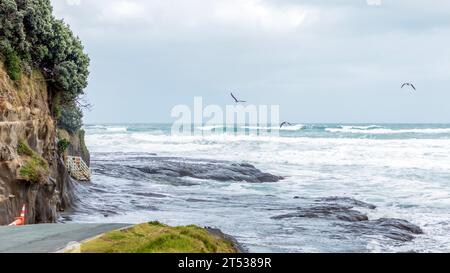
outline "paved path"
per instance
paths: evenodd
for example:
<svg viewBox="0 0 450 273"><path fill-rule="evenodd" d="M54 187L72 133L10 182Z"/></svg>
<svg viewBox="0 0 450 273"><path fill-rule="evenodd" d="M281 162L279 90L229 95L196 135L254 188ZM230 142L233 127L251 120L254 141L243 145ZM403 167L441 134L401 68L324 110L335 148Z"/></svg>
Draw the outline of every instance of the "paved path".
<svg viewBox="0 0 450 273"><path fill-rule="evenodd" d="M67 246L71 242L79 242L96 236L106 232L129 226L129 224L44 224L40 225L30 225L18 227L0 227L0 253L48 253L55 252Z"/></svg>

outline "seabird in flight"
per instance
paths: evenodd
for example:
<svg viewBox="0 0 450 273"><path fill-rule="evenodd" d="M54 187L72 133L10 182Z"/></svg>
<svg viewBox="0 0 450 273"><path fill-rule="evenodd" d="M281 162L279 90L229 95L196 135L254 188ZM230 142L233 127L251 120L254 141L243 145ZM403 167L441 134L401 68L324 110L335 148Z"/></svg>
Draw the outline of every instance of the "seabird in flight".
<svg viewBox="0 0 450 273"><path fill-rule="evenodd" d="M285 126L292 126L292 124L288 122L283 122L282 124L281 122L280 128L284 127Z"/></svg>
<svg viewBox="0 0 450 273"><path fill-rule="evenodd" d="M401 88L404 88L405 86L409 86L413 89L416 90L415 86L411 83L404 83Z"/></svg>
<svg viewBox="0 0 450 273"><path fill-rule="evenodd" d="M231 93L231 97L235 100L235 103L246 103L246 101L242 101L237 99L233 94L234 93Z"/></svg>

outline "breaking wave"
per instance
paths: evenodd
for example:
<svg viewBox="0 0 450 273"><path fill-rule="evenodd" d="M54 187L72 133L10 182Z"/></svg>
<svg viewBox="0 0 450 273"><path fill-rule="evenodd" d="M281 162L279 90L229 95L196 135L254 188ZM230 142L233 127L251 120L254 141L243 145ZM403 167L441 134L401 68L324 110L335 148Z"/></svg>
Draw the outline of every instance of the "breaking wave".
<svg viewBox="0 0 450 273"><path fill-rule="evenodd" d="M450 128L428 128L420 129L416 128L406 129L392 129L380 127L373 127L369 126L365 127L345 126L339 128L326 128L325 131L332 133L340 133L363 134L450 134Z"/></svg>

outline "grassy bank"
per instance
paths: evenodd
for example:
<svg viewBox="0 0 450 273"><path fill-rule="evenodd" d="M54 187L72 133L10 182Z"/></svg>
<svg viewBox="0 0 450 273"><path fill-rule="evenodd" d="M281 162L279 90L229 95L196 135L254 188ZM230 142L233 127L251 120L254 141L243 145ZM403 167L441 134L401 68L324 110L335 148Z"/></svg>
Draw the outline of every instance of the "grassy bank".
<svg viewBox="0 0 450 273"><path fill-rule="evenodd" d="M124 230L109 232L93 240L87 242L81 245L81 252L86 253L236 253L237 251L233 243L219 236L212 234L205 229L195 226L190 226L172 227L155 222L138 225Z"/></svg>

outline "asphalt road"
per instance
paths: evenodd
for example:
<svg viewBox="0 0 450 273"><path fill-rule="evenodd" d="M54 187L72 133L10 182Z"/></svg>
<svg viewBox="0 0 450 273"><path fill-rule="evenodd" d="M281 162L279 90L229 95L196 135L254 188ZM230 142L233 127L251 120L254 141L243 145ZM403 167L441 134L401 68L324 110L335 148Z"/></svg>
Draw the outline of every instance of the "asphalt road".
<svg viewBox="0 0 450 273"><path fill-rule="evenodd" d="M49 253L56 252L67 246L70 242L79 242L99 235L106 232L123 228L130 225L128 224L44 224L40 225L31 225L16 227L10 227L0 226L0 253Z"/></svg>

